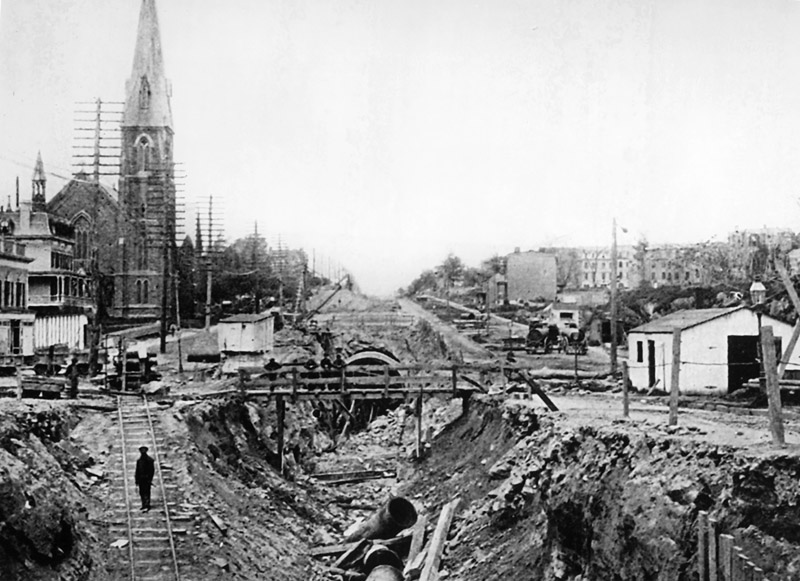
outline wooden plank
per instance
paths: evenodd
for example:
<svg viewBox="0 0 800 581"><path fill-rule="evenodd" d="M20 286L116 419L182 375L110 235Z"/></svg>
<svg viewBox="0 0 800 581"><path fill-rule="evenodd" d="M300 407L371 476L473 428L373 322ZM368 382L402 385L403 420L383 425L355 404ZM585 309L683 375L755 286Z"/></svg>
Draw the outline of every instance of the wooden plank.
<svg viewBox="0 0 800 581"><path fill-rule="evenodd" d="M734 538L728 534L721 534L719 537L719 568L722 581L732 581L732 562Z"/></svg>
<svg viewBox="0 0 800 581"><path fill-rule="evenodd" d="M357 561L366 552L367 548L371 545L371 541L367 539L363 539L354 543L353 542L353 547L341 554L333 564L334 568L346 569Z"/></svg>
<svg viewBox="0 0 800 581"><path fill-rule="evenodd" d="M371 480L396 477L396 470L387 470L385 471L375 471L370 474L356 474L349 476L343 476L336 479L326 480L322 481L330 485L336 485L350 483L356 483Z"/></svg>
<svg viewBox="0 0 800 581"><path fill-rule="evenodd" d="M437 525L428 548L428 552L424 567L420 576L420 581L436 581L442 554L444 549L451 523L461 499L457 498L442 508Z"/></svg>
<svg viewBox="0 0 800 581"><path fill-rule="evenodd" d="M465 375L460 375L460 379L473 386L480 390L483 393L488 393L488 391L478 382L472 379Z"/></svg>
<svg viewBox="0 0 800 581"><path fill-rule="evenodd" d="M707 543L708 515L707 511L699 511L697 521L696 532L697 530L697 569L699 581L708 581L708 547Z"/></svg>
<svg viewBox="0 0 800 581"><path fill-rule="evenodd" d="M715 518L708 518L708 527L707 531L708 545L708 563L709 581L719 581L718 556L718 542L717 538L718 522Z"/></svg>
<svg viewBox="0 0 800 581"><path fill-rule="evenodd" d="M526 375L521 372L517 371L517 376L521 378L530 388L545 404L551 411L558 411L557 407L542 389L532 380Z"/></svg>
<svg viewBox="0 0 800 581"><path fill-rule="evenodd" d="M403 572L405 580L414 580L419 578L427 558L428 548L426 547L417 554L413 559L409 558Z"/></svg>
<svg viewBox="0 0 800 581"><path fill-rule="evenodd" d="M772 435L773 444L779 447L785 446L785 439L781 405L781 399L776 367L773 331L771 326L763 326L761 340L763 361L766 378L766 384L770 424L770 428Z"/></svg>
<svg viewBox="0 0 800 581"><path fill-rule="evenodd" d="M673 330L672 343L672 359L669 419L668 423L672 426L677 425L678 419L678 410L680 367L681 337L681 329L679 328Z"/></svg>
<svg viewBox="0 0 800 581"><path fill-rule="evenodd" d="M412 538L407 561L410 562L414 560L421 551L424 544L425 535L428 519L427 514L420 514L412 529Z"/></svg>
<svg viewBox="0 0 800 581"><path fill-rule="evenodd" d="M311 548L308 553L311 557L321 557L339 555L351 550L362 541L356 541L356 542L337 544Z"/></svg>

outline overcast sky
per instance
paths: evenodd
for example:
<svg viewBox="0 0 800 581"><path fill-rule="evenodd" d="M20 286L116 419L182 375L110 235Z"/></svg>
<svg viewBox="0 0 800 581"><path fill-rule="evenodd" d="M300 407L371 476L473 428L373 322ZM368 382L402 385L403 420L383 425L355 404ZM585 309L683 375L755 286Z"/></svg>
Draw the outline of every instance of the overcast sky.
<svg viewBox="0 0 800 581"><path fill-rule="evenodd" d="M188 207L212 194L223 199L228 240L249 234L256 220L262 233L340 260L369 293L390 293L453 252L473 266L493 254L548 245L609 245L613 215L629 230L619 243L634 243L643 235L653 243L723 239L729 230L767 225L795 227L800 213L800 2L792 0L228 0L157 0L168 77L172 80L176 159L186 167ZM37 151L41 149L47 171L66 177L70 172L74 102L99 97L121 101L132 63L140 0L0 0L0 203L13 193L15 176L20 175L26 196ZM64 182L51 174L47 192L53 196Z"/></svg>

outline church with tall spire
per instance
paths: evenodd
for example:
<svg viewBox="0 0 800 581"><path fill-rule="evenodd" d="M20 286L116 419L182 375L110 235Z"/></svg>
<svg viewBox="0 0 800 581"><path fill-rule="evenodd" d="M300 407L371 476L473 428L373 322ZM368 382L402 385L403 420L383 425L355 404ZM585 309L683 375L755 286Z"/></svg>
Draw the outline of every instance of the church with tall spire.
<svg viewBox="0 0 800 581"><path fill-rule="evenodd" d="M119 202L122 214L120 238L119 267L115 275L115 296L113 314L127 318L156 318L172 304L170 284L165 285L173 268L176 214L173 151L173 131L170 99L171 89L166 77L159 24L155 0L142 0L131 74L125 86L125 102L121 130L121 154L119 192Z"/></svg>

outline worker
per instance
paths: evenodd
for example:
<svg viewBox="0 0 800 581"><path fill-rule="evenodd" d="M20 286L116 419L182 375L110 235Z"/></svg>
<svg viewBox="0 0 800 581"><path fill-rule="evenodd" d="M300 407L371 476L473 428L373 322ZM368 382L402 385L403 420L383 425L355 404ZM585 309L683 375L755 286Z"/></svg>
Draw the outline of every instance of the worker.
<svg viewBox="0 0 800 581"><path fill-rule="evenodd" d="M66 373L69 383L69 397L76 400L78 392L78 385L79 375L77 358L73 356L71 362L66 369Z"/></svg>
<svg viewBox="0 0 800 581"><path fill-rule="evenodd" d="M276 361L275 358L270 358L268 362L264 367L267 372L267 378L271 381L275 381L278 377L277 371L281 368L281 364Z"/></svg>
<svg viewBox="0 0 800 581"><path fill-rule="evenodd" d="M141 510L146 512L150 510L151 498L151 487L154 474L154 459L147 454L148 449L145 445L139 448L141 455L136 464L135 477L135 483L139 490L142 505Z"/></svg>
<svg viewBox="0 0 800 581"><path fill-rule="evenodd" d="M333 364L328 354L326 352L320 362L320 367L325 371L329 371L333 366Z"/></svg>
<svg viewBox="0 0 800 581"><path fill-rule="evenodd" d="M333 362L333 367L336 369L341 369L345 367L347 365L342 357L341 352L337 352L336 356Z"/></svg>

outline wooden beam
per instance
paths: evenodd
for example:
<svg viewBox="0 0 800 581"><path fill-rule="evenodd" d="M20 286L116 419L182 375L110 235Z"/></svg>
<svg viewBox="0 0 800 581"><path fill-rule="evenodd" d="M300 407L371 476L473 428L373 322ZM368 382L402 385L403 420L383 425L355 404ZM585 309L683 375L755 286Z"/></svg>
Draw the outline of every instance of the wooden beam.
<svg viewBox="0 0 800 581"><path fill-rule="evenodd" d="M517 375L525 382L536 395L540 397L547 407L552 411L558 411L557 407L542 389L533 381L526 375L520 371L516 371Z"/></svg>
<svg viewBox="0 0 800 581"><path fill-rule="evenodd" d="M428 519L427 514L421 514L418 518L412 529L412 538L407 560L407 562L412 562L421 551L424 544L425 535Z"/></svg>
<svg viewBox="0 0 800 581"><path fill-rule="evenodd" d="M457 498L442 508L438 522L430 543L426 560L425 565L420 576L419 581L436 581L442 554L444 549L451 523L461 499Z"/></svg>
<svg viewBox="0 0 800 581"><path fill-rule="evenodd" d="M734 541L733 535L725 534L721 534L719 537L719 559L720 571L722 574L722 579L725 581L732 581L732 557Z"/></svg>
<svg viewBox="0 0 800 581"><path fill-rule="evenodd" d="M780 366L778 370L778 379L782 378L785 374L786 368L790 360L800 336L800 299L792 281L785 268L780 262L776 262L775 267L785 287L797 314L798 318L795 324L792 335L789 342L781 355Z"/></svg>
<svg viewBox="0 0 800 581"><path fill-rule="evenodd" d="M671 381L669 419L668 423L672 426L677 425L678 419L678 403L680 390L679 388L681 352L681 329L677 328L673 330L672 341L672 358Z"/></svg>
<svg viewBox="0 0 800 581"><path fill-rule="evenodd" d="M782 417L781 398L775 358L775 347L772 326L763 326L762 329L761 341L767 392L769 417L773 443L779 447L783 447L785 443L784 427Z"/></svg>
<svg viewBox="0 0 800 581"><path fill-rule="evenodd" d="M479 389L480 391L484 393L488 393L488 391L478 382L472 379L465 375L460 375L460 379L473 386Z"/></svg>

